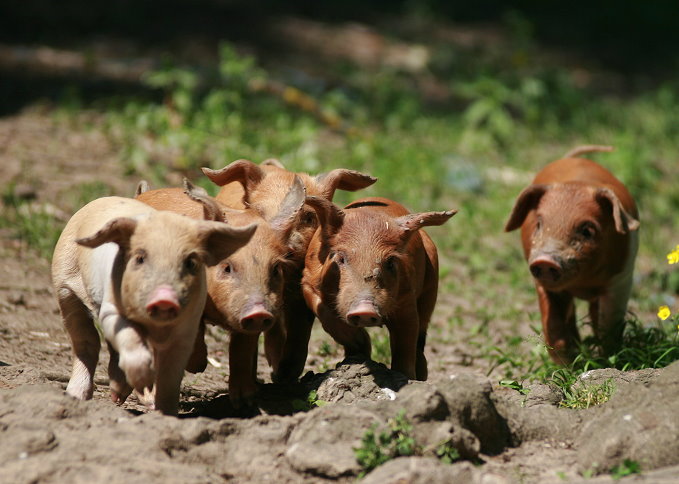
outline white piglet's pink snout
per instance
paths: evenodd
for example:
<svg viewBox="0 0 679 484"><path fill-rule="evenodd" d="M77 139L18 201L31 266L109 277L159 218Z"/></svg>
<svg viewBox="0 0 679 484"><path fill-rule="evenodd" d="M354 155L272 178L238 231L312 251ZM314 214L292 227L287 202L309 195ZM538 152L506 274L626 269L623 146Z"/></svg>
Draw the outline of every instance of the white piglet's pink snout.
<svg viewBox="0 0 679 484"><path fill-rule="evenodd" d="M146 306L146 310L149 316L153 319L161 321L166 321L174 319L179 315L181 309L178 296L175 290L168 285L161 285L153 290L148 299Z"/></svg>

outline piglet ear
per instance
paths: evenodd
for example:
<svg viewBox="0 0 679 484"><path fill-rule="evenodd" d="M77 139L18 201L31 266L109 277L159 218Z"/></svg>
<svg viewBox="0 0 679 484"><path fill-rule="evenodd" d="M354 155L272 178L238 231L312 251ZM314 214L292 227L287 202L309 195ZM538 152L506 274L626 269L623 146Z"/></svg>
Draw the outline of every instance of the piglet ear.
<svg viewBox="0 0 679 484"><path fill-rule="evenodd" d="M131 236L135 231L137 224L137 220L127 217L122 217L111 220L92 236L76 239L76 243L83 246L91 248L95 248L105 243L112 242L117 244L122 247L127 247Z"/></svg>
<svg viewBox="0 0 679 484"><path fill-rule="evenodd" d="M222 208L217 200L209 196L206 190L193 184L186 178L183 179L184 192L189 198L202 204L203 208L204 220L222 222L226 222Z"/></svg>
<svg viewBox="0 0 679 484"><path fill-rule="evenodd" d="M638 220L636 219L626 211L617 195L610 188L599 188L596 193L596 197L599 203L603 202L611 206L615 227L617 232L623 234L629 231L634 231L638 229L640 224Z"/></svg>
<svg viewBox="0 0 679 484"><path fill-rule="evenodd" d="M345 213L332 202L322 197L308 196L306 199L306 203L313 208L316 212L319 223L323 241L325 243L339 231L344 221Z"/></svg>
<svg viewBox="0 0 679 484"><path fill-rule="evenodd" d="M234 227L221 222L203 221L200 228L199 235L202 245L205 263L209 266L214 266L224 259L230 256L239 249L248 243L257 228L257 224L255 223L242 227Z"/></svg>
<svg viewBox="0 0 679 484"><path fill-rule="evenodd" d="M136 187L135 194L135 198L144 193L150 190L150 186L148 182L145 180L140 180Z"/></svg>
<svg viewBox="0 0 679 484"><path fill-rule="evenodd" d="M362 173L357 171L345 169L336 169L324 174L320 174L315 177L315 181L319 184L320 190L320 195L327 200L332 200L336 189L351 191L356 191L368 187L376 182L377 178Z"/></svg>
<svg viewBox="0 0 679 484"><path fill-rule="evenodd" d="M269 158L261 162L260 166L271 166L282 169L285 169L284 165L277 159L273 158Z"/></svg>
<svg viewBox="0 0 679 484"><path fill-rule="evenodd" d="M519 195L516 201L505 227L505 232L513 231L521 226L529 212L537 207L542 197L547 190L549 186L540 184L533 184L524 189Z"/></svg>
<svg viewBox="0 0 679 484"><path fill-rule="evenodd" d="M265 173L263 169L258 165L248 160L242 159L233 162L220 170L214 170L207 168L202 168L203 173L217 185L222 186L232 182L240 182L244 190L243 202L247 205L249 201L249 193L263 180Z"/></svg>
<svg viewBox="0 0 679 484"><path fill-rule="evenodd" d="M446 222L457 213L457 210L450 210L448 211L413 213L396 218L395 221L402 231L402 238L406 240L419 229L428 226L440 226Z"/></svg>
<svg viewBox="0 0 679 484"><path fill-rule="evenodd" d="M283 239L287 240L293 228L295 228L296 222L305 202L306 196L306 189L300 177L295 174L293 183L283 200L277 213L270 221L272 228L280 233Z"/></svg>

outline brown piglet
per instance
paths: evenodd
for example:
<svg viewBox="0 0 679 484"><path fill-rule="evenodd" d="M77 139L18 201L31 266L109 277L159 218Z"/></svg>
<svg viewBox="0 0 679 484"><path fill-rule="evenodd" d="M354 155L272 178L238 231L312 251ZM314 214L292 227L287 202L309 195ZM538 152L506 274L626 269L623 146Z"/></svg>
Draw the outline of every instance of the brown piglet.
<svg viewBox="0 0 679 484"><path fill-rule="evenodd" d="M195 340L206 298L206 266L214 265L248 242L256 228L254 224L243 227L231 227L222 223L192 220L172 213L158 211L136 200L118 197L106 197L91 202L74 214L64 229L55 247L52 265L52 279L64 324L72 343L74 358L71 377L66 392L79 399L91 399L94 387L93 379L100 348L100 340L94 321L98 319L111 356L108 367L112 401L122 404L133 390L143 395L147 389L155 391L155 408L166 414L177 415L181 379Z"/></svg>
<svg viewBox="0 0 679 484"><path fill-rule="evenodd" d="M420 228L444 224L456 211L409 213L407 209L394 201L383 198L365 198L352 203L342 210L323 198L307 197L307 203L316 209L320 225L309 246L302 284L305 300L321 322L325 330L339 343L343 345L347 356L358 355L370 358L371 346L366 327L385 325L389 332L392 357L391 367L411 379L426 380L428 373L424 352L427 328L436 303L438 286L438 256L433 240Z"/></svg>
<svg viewBox="0 0 679 484"><path fill-rule="evenodd" d="M508 232L520 227L524 254L535 282L542 319L544 338L551 358L557 363L566 364L572 362L578 351L579 335L576 325L574 298L586 300L589 304L589 313L594 333L605 354L609 355L621 347L624 319L632 285L634 264L638 246L638 214L636 204L625 186L602 166L578 155L591 151L612 151L611 147L585 146L573 150L560 159L549 164L538 173L532 183L519 194L505 228Z"/></svg>
<svg viewBox="0 0 679 484"><path fill-rule="evenodd" d="M257 210L266 219L279 211L286 194L296 177L302 179L307 195L332 200L336 189L354 191L365 188L375 183L376 178L356 171L340 168L315 176L304 173L296 173L286 170L278 160L269 159L259 165L247 160L238 160L219 170L203 168L203 172L216 184L222 187L216 197L219 201L232 208L248 207ZM296 380L304 369L314 315L306 306L301 289L302 272L308 245L318 225L315 212L312 207L305 205L293 231L290 258L296 268L287 274L284 307L283 324L275 331L268 332L265 336L269 359L281 358L278 363L273 362L274 371L272 377L275 382L287 382Z"/></svg>
<svg viewBox="0 0 679 484"><path fill-rule="evenodd" d="M305 191L300 179L296 177L276 212L268 220L252 209L236 210L225 207L200 188L185 182L186 187L184 191L178 188L168 188L145 191L137 195L137 199L157 209L169 210L198 219L205 218L239 227L257 223L258 229L248 244L227 258L221 260L207 272L207 287L208 295L203 316L203 320L230 330L229 353L230 376L229 381L230 399L236 407L250 403L256 392L256 365L259 334L277 331L282 317L283 298L288 271L294 267L290 260L293 230L301 213L305 198ZM206 366L207 349L201 332L197 339L189 370L200 371ZM280 347L271 347L266 348L269 361L275 365L280 359Z"/></svg>

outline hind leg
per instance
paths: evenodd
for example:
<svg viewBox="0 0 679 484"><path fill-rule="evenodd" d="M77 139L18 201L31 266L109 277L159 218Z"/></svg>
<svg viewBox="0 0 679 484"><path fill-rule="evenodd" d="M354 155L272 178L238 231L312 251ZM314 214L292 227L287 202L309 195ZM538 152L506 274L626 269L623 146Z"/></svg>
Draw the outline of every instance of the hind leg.
<svg viewBox="0 0 679 484"><path fill-rule="evenodd" d="M92 399L94 385L93 381L95 369L98 361L100 346L100 340L90 311L74 293L68 289L62 288L59 292L58 302L66 331L70 337L74 357L71 376L66 391L69 395L82 400Z"/></svg>

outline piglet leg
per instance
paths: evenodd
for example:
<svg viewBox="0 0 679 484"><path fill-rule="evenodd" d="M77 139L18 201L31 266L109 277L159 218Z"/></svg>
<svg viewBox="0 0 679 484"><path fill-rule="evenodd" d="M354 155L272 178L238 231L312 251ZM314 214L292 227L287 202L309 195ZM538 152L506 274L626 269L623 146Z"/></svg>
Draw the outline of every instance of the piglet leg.
<svg viewBox="0 0 679 484"><path fill-rule="evenodd" d="M414 305L410 308L399 308L398 317L390 320L387 325L389 331L391 351L392 356L391 365L392 370L399 371L412 380L417 379L417 347L419 320Z"/></svg>
<svg viewBox="0 0 679 484"><path fill-rule="evenodd" d="M153 385L155 380L154 360L152 351L148 346L142 334L142 329L136 324L119 315L114 304L105 301L101 307L99 319L106 339L119 356L117 366L124 372L127 382L138 392L143 393L144 389Z"/></svg>
<svg viewBox="0 0 679 484"><path fill-rule="evenodd" d="M239 408L245 405L250 405L257 391L256 374L256 364L259 334L248 334L233 332L232 331L229 344L229 365L230 369L229 386L229 393L230 399L235 408Z"/></svg>
<svg viewBox="0 0 679 484"><path fill-rule="evenodd" d="M107 344L110 356L108 369L110 392L111 400L115 403L120 405L125 402L127 398L131 393L133 389L128 383L124 373L119 366L119 354L108 341Z"/></svg>
<svg viewBox="0 0 679 484"><path fill-rule="evenodd" d="M370 338L367 332L364 328L350 326L344 321L336 316L334 311L328 309L325 305L322 304L317 307L318 315L324 329L339 343L343 345L346 357L355 356L370 358L371 354L371 345Z"/></svg>
<svg viewBox="0 0 679 484"><path fill-rule="evenodd" d="M579 337L576 325L575 306L571 295L564 292L558 293L546 291L542 286L536 285L542 319L543 333L549 354L553 361L559 364L568 364L572 362L577 350L577 345L579 341Z"/></svg>
<svg viewBox="0 0 679 484"><path fill-rule="evenodd" d="M84 400L92 398L94 386L93 379L100 348L100 340L90 313L77 296L67 289L61 289L58 294L58 301L64 324L72 343L74 359L71 376L66 390L69 395L79 399Z"/></svg>

